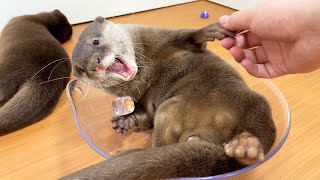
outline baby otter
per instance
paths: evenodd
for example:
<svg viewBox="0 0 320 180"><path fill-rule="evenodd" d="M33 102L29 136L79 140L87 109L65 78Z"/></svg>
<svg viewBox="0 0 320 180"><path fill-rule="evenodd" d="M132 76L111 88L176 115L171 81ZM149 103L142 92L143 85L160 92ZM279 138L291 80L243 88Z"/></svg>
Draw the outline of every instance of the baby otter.
<svg viewBox="0 0 320 180"><path fill-rule="evenodd" d="M229 172L264 159L264 155L269 151L275 140L275 127L269 105L263 97L249 89L238 73L217 56L205 49L207 41L211 41L235 35L231 32L226 31L216 23L200 29L193 29L171 30L139 25L116 24L99 17L83 31L73 53L73 64L74 74L85 82L92 82L94 86L101 88L107 92L120 96L129 95L135 100L136 108L132 114L111 119L116 132L125 134L128 130L134 126L142 130L153 128L152 142L153 148L131 150L120 154L108 160L65 177L66 179L79 178L126 179L159 179L179 177L194 177L215 175Z"/></svg>
<svg viewBox="0 0 320 180"><path fill-rule="evenodd" d="M0 45L0 103L5 103L0 108L0 135L3 135L36 122L43 118L52 112L60 96L69 80L64 77L69 77L71 72L71 66L68 55L61 44L67 41L72 36L72 28L67 19L60 11L56 10L51 12L45 12L33 15L26 15L13 18L5 27L1 32Z"/></svg>

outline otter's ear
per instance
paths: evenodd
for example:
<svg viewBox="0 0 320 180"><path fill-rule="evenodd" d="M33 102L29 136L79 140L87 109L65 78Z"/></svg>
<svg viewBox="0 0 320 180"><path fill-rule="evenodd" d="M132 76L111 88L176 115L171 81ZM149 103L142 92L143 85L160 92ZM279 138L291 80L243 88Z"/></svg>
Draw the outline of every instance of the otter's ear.
<svg viewBox="0 0 320 180"><path fill-rule="evenodd" d="M56 9L54 10L53 11L53 12L60 13L62 12L57 9Z"/></svg>
<svg viewBox="0 0 320 180"><path fill-rule="evenodd" d="M105 22L105 18L104 18L100 16L96 17L96 18L93 22L97 23L101 23Z"/></svg>
<svg viewBox="0 0 320 180"><path fill-rule="evenodd" d="M59 15L63 15L62 12L57 9L56 9L52 11L52 14Z"/></svg>

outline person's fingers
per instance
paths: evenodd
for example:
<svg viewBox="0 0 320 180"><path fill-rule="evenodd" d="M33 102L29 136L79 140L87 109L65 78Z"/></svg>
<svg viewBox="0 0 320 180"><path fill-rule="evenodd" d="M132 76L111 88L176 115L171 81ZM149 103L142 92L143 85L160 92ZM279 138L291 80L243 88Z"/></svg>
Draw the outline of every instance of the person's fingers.
<svg viewBox="0 0 320 180"><path fill-rule="evenodd" d="M221 44L224 48L229 49L233 47L234 45L235 47L236 40L233 38L228 37L226 38L222 40L221 39Z"/></svg>
<svg viewBox="0 0 320 180"><path fill-rule="evenodd" d="M259 48L255 48L254 50L257 60L256 62L261 64L263 63L267 63L268 61L266 54L263 47L257 47Z"/></svg>
<svg viewBox="0 0 320 180"><path fill-rule="evenodd" d="M220 17L219 21L222 26L223 27L229 30L235 31L248 30L250 29L250 25L254 17L255 13L253 8L250 9L238 11L229 16L225 15Z"/></svg>
<svg viewBox="0 0 320 180"><path fill-rule="evenodd" d="M247 32L245 33L236 35L235 38L236 42L236 46L238 46L245 49L254 47L261 46L261 40L258 36L251 32Z"/></svg>
<svg viewBox="0 0 320 180"><path fill-rule="evenodd" d="M241 65L247 70L247 72L253 76L260 78L272 78L280 76L282 74L278 74L274 69L269 62L264 64L256 64L251 61L247 59L243 59L245 60L241 61Z"/></svg>
<svg viewBox="0 0 320 180"><path fill-rule="evenodd" d="M231 55L234 57L236 61L240 63L244 58L245 60L245 54L242 48L238 47L239 46L235 46L231 48L230 51Z"/></svg>
<svg viewBox="0 0 320 180"><path fill-rule="evenodd" d="M253 63L258 64L267 63L268 61L268 60L264 51L262 47L258 47L254 49L242 49L242 48L238 46L234 46L230 48L230 52L233 57L234 57L236 61L240 63L241 61L245 59L249 60Z"/></svg>
<svg viewBox="0 0 320 180"><path fill-rule="evenodd" d="M265 64L256 64L247 59L244 59L241 63L241 64L247 71L247 72L253 76L260 78L270 78L270 76L264 65Z"/></svg>
<svg viewBox="0 0 320 180"><path fill-rule="evenodd" d="M258 64L267 63L268 61L268 60L264 51L263 47L257 47L259 48L251 49L245 49L243 50L245 55L245 59L249 59L250 60L254 63Z"/></svg>
<svg viewBox="0 0 320 180"><path fill-rule="evenodd" d="M246 33L247 47L250 48L260 46L262 45L261 38L254 33L250 32L248 32Z"/></svg>
<svg viewBox="0 0 320 180"><path fill-rule="evenodd" d="M236 42L235 45L242 48L247 48L247 44L248 44L246 39L246 35L244 34L239 34L241 35L236 35L235 38Z"/></svg>
<svg viewBox="0 0 320 180"><path fill-rule="evenodd" d="M258 62L257 58L258 58L256 55L254 50L248 49L244 49L243 52L244 50L245 58L243 58L252 61L250 62L257 63Z"/></svg>

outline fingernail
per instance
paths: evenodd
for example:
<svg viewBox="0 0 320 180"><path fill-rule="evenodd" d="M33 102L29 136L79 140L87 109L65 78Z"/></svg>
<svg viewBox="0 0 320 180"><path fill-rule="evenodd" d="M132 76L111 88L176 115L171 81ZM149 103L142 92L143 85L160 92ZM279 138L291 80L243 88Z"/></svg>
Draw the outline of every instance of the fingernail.
<svg viewBox="0 0 320 180"><path fill-rule="evenodd" d="M229 20L229 16L227 15L223 15L225 16L221 16L219 20L220 24L223 25L227 24L228 20Z"/></svg>

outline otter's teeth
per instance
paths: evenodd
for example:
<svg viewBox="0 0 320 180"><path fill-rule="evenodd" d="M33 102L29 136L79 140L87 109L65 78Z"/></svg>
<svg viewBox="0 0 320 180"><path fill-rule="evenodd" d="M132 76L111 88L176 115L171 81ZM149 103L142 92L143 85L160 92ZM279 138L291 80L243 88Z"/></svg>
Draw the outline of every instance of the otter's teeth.
<svg viewBox="0 0 320 180"><path fill-rule="evenodd" d="M120 73L126 78L128 77L128 73L124 72Z"/></svg>
<svg viewBox="0 0 320 180"><path fill-rule="evenodd" d="M115 58L115 60L112 65L111 65L107 68L106 69L106 73L107 73L111 72L116 73L122 76L126 79L128 80L132 80L134 77L136 73L134 69L135 68L133 68L129 66L123 61L119 58Z"/></svg>

